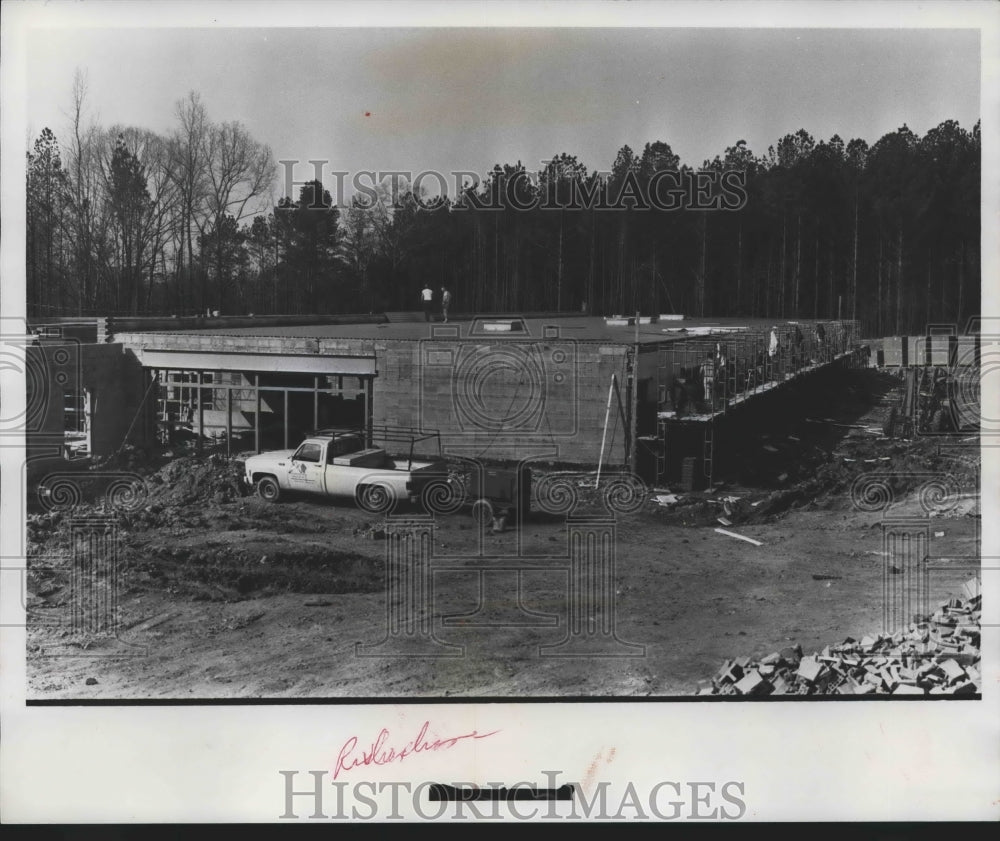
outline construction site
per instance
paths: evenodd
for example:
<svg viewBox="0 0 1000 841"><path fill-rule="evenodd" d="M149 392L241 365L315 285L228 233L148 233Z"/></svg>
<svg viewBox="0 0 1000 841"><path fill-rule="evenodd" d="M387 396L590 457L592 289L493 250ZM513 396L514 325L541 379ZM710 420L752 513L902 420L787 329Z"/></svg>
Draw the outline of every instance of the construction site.
<svg viewBox="0 0 1000 841"><path fill-rule="evenodd" d="M978 332L929 331L920 336L866 337L852 320L697 319L679 315L456 314L446 323L402 312L362 316L51 319L35 323L25 341L28 394L26 554L28 558L29 696L37 699L281 697L377 698L894 696L904 694L979 697L979 384L982 341ZM409 469L422 458L439 472L409 498L297 493L294 471L379 464L387 454ZM289 466L292 485L253 464ZM67 653L106 653L101 659L50 657Z"/></svg>

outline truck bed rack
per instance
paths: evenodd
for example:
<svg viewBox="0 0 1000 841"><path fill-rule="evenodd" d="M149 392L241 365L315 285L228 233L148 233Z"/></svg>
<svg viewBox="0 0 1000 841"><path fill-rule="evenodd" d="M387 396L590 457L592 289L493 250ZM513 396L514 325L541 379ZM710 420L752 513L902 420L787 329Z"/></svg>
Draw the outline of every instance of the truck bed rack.
<svg viewBox="0 0 1000 841"><path fill-rule="evenodd" d="M440 430L431 430L412 427L404 427L381 425L374 425L368 430L362 427L328 427L313 431L307 437L314 437L348 435L359 435L368 447L376 443L385 443L387 452L393 450L392 444L404 445L397 450L399 455L406 453L408 464L407 469L411 469L414 458L414 451L418 444L436 439L438 459L443 459L440 435Z"/></svg>

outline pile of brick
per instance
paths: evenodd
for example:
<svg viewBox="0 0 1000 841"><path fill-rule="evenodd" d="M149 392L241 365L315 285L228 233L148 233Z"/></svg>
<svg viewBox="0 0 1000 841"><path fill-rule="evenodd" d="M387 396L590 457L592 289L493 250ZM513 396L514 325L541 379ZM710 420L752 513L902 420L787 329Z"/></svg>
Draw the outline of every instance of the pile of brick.
<svg viewBox="0 0 1000 841"><path fill-rule="evenodd" d="M811 656L803 656L801 646L787 648L757 660L742 657L726 662L714 679L699 687L697 695L742 695L746 696L835 694L842 695L979 695L981 686L980 663L981 592L978 579L972 579L963 585L963 598L952 598L940 604L934 614L893 633L864 636L860 641L851 638Z"/></svg>

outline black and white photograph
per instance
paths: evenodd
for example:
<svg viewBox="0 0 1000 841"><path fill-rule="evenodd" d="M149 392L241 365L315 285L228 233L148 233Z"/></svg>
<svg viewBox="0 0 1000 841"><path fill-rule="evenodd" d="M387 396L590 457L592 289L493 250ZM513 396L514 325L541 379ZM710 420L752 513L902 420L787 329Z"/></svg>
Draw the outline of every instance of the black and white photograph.
<svg viewBox="0 0 1000 841"><path fill-rule="evenodd" d="M371 3L23 3L4 4L2 342L2 627L7 725L16 728L3 768L18 774L30 733L61 727L74 764L104 747L131 767L145 748L171 760L157 775L198 776L258 746L241 799L132 806L68 798L70 820L448 820L471 790L514 821L512 786L533 786L545 805L530 818L649 820L996 819L996 561L994 456L1000 313L996 306L998 8L988 3ZM2 798L15 823L50 819L23 781ZM804 779L856 795L850 804L816 803ZM789 758L770 786L762 753ZM675 757L658 771L645 750ZM212 757L192 772L183 755Z"/></svg>

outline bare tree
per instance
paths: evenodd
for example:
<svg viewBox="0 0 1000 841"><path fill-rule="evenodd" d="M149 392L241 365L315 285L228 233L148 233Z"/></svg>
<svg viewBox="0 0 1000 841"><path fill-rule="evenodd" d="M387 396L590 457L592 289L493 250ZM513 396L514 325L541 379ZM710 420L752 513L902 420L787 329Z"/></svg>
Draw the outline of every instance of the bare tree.
<svg viewBox="0 0 1000 841"><path fill-rule="evenodd" d="M98 234L98 200L100 185L100 172L95 153L96 127L84 125L88 87L87 72L78 68L75 72L71 97L71 138L68 153L68 211L63 217L71 252L70 262L73 267L77 283L76 296L77 314L97 306L98 278L95 262L96 245L95 238Z"/></svg>
<svg viewBox="0 0 1000 841"><path fill-rule="evenodd" d="M269 147L256 141L240 122L229 122L217 125L209 125L204 133L204 144L206 221L216 231L220 231L226 217L232 217L237 224L261 209L262 199L268 196L276 175L276 165ZM216 292L221 298L223 281L222 237L217 236L216 264L218 287ZM203 277L202 290L202 306L206 308L208 298L207 277Z"/></svg>
<svg viewBox="0 0 1000 841"><path fill-rule="evenodd" d="M174 108L179 125L169 139L169 158L168 171L177 189L178 215L175 234L178 245L175 264L176 272L176 295L180 308L189 300L193 291L193 280L189 280L186 290L184 280L184 265L186 256L187 274L191 278L195 266L193 240L194 230L204 228L198 221L204 217L207 182L206 138L209 128L209 122L199 94L192 90L186 98L178 101Z"/></svg>
<svg viewBox="0 0 1000 841"><path fill-rule="evenodd" d="M125 132L126 144L141 166L146 178L146 188L151 199L139 221L139 234L142 247L140 265L146 279L145 288L145 301L136 301L136 306L144 311L150 310L156 282L156 271L172 241L179 223L180 192L170 170L171 158L169 141L161 136L149 131L130 129Z"/></svg>

